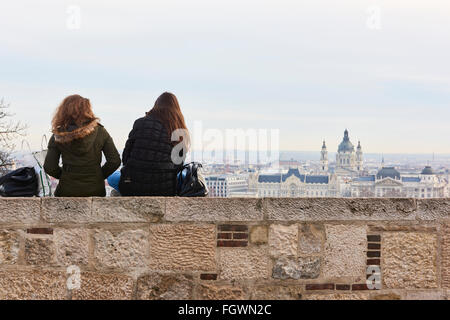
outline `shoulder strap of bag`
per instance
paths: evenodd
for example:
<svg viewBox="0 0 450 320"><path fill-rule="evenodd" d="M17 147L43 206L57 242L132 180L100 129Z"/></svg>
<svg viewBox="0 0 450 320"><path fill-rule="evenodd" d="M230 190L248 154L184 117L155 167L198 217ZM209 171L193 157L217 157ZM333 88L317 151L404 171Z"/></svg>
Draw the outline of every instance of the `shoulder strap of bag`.
<svg viewBox="0 0 450 320"><path fill-rule="evenodd" d="M41 169L41 175L43 171L46 178L47 185L49 189L49 193L48 196L52 197L52 189L51 185L50 178L47 174L43 168L43 166L37 161ZM46 134L43 134L41 141L41 152L42 152L48 149L48 140ZM44 197L45 195L45 187L44 189ZM44 142L45 140L45 144ZM42 177L41 178L42 180Z"/></svg>
<svg viewBox="0 0 450 320"><path fill-rule="evenodd" d="M49 196L52 196L52 192L50 180L49 176L44 172L43 166L32 151L30 145L27 140L23 140L22 143L22 151L23 149L24 143L26 143L34 159L39 167L40 171L39 177L41 182L41 184L43 187L43 195L44 197ZM44 134L41 140L41 152L45 150L43 142L45 141L47 144L47 138L45 134ZM43 175L45 175L46 180L49 192L48 196L45 191Z"/></svg>
<svg viewBox="0 0 450 320"><path fill-rule="evenodd" d="M41 151L43 151L47 150L48 146L48 140L46 135L45 133L42 137L41 142ZM44 142L45 140L45 144Z"/></svg>

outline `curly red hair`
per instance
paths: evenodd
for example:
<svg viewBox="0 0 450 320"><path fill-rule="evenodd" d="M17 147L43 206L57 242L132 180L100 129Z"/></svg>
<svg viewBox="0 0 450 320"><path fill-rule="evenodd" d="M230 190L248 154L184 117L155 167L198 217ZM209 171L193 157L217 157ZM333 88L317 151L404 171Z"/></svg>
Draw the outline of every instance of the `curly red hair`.
<svg viewBox="0 0 450 320"><path fill-rule="evenodd" d="M59 106L56 111L52 121L52 131L55 132L65 129L71 125L75 125L79 127L98 119L94 114L90 103L89 99L83 97L79 95L72 95L65 98Z"/></svg>

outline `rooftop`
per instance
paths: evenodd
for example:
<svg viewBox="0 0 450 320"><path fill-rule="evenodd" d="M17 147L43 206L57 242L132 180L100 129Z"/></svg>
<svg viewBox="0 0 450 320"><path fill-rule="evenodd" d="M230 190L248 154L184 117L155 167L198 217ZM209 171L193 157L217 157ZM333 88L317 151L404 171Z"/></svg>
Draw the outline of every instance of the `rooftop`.
<svg viewBox="0 0 450 320"><path fill-rule="evenodd" d="M424 175L433 175L434 173L431 167L432 166L427 166L422 170L421 174Z"/></svg>
<svg viewBox="0 0 450 320"><path fill-rule="evenodd" d="M401 178L400 172L398 171L393 167L383 167L377 174L377 179L381 179L388 178L397 179L397 180Z"/></svg>
<svg viewBox="0 0 450 320"><path fill-rule="evenodd" d="M329 175L310 175L300 174L297 168L290 168L286 174L279 173L275 174L261 174L258 178L258 182L263 183L276 183L285 182L290 176L295 176L301 181L308 184L327 184L329 181Z"/></svg>

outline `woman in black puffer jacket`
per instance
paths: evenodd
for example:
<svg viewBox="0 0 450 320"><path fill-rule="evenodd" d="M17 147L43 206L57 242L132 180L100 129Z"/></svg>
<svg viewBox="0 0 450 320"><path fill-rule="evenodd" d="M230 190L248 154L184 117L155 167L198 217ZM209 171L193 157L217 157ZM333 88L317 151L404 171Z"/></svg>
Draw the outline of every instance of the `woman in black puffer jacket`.
<svg viewBox="0 0 450 320"><path fill-rule="evenodd" d="M129 135L122 157L123 167L121 171L118 190L122 196L176 196L176 177L183 164L189 144L189 136L182 113L175 95L165 92L156 101L153 109L146 113L146 116L135 121L133 128ZM108 181L114 186L114 177Z"/></svg>

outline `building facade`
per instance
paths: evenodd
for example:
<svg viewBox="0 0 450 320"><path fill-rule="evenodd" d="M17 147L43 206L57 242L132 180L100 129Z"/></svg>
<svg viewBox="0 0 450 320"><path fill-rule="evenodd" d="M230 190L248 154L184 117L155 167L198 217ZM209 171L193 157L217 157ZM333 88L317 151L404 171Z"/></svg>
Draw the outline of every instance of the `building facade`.
<svg viewBox="0 0 450 320"><path fill-rule="evenodd" d="M214 197L232 197L237 195L235 194L244 194L248 193L249 179L248 175L242 174L223 174L221 175L211 175L205 177L206 182L209 192L209 196Z"/></svg>
<svg viewBox="0 0 450 320"><path fill-rule="evenodd" d="M267 174L262 174L258 175L257 190L258 197L326 197L335 196L335 190L330 186L334 185L332 179L329 175L311 175L301 174L297 168L290 168L287 173Z"/></svg>
<svg viewBox="0 0 450 320"><path fill-rule="evenodd" d="M426 166L420 174L411 174L403 175L393 167L383 167L377 174L358 178L353 181L351 185L351 197L401 197L424 198L441 198L446 196L447 182L441 177L435 174L430 166Z"/></svg>
<svg viewBox="0 0 450 320"><path fill-rule="evenodd" d="M324 140L322 145L318 170L313 170L314 174L301 173L298 167L292 167L283 173L259 174L252 185L256 184L256 190L258 197L402 197L425 198L438 198L448 196L448 177L434 173L431 167L427 166L419 173L402 174L393 167L386 167L383 160L382 167L376 174L370 175L365 172L362 146L359 140L356 149L350 140L349 131L345 130L343 139L338 148L336 156L336 163L334 167L329 164L327 145Z"/></svg>

